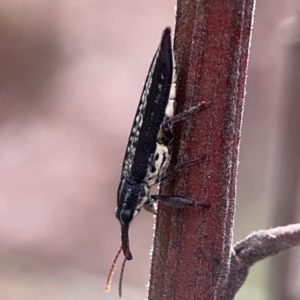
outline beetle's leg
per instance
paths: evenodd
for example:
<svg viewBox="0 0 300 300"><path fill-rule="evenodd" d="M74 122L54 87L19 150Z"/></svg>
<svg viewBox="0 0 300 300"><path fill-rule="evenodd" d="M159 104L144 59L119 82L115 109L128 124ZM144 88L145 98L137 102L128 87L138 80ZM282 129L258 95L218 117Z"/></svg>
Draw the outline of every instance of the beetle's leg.
<svg viewBox="0 0 300 300"><path fill-rule="evenodd" d="M209 207L212 205L205 203L197 202L192 199L178 195L169 195L171 196L163 195L151 195L151 201L155 202L159 200L165 203L169 206L178 207L197 206Z"/></svg>
<svg viewBox="0 0 300 300"><path fill-rule="evenodd" d="M164 134L164 135L168 136L170 134L171 128L172 125L180 121L184 120L201 108L206 106L206 104L203 100L203 102L201 102L187 110L181 113L177 114L170 118L165 121L162 125L162 130Z"/></svg>
<svg viewBox="0 0 300 300"><path fill-rule="evenodd" d="M174 179L177 178L178 174L183 171L183 169L192 165L198 162L206 159L206 155L205 154L200 157L183 163L177 166L173 167L169 167L167 171L159 178L159 182L164 181L169 181Z"/></svg>
<svg viewBox="0 0 300 300"><path fill-rule="evenodd" d="M155 202L152 202L148 204L144 204L143 208L148 212L154 215L158 214L157 213L157 207Z"/></svg>

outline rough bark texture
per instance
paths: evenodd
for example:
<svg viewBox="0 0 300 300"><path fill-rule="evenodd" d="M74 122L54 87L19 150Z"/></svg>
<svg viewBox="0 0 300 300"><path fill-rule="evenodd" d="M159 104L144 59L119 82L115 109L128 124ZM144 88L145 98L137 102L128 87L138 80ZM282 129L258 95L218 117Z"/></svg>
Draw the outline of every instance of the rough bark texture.
<svg viewBox="0 0 300 300"><path fill-rule="evenodd" d="M254 6L254 0L229 0L225 1L211 0L202 0L184 1L180 0L177 4L175 39L175 49L178 75L177 112L184 110L201 101L209 103L204 111L199 111L185 122L176 126L172 148L173 153L172 164L178 165L198 157L205 157L200 162L183 170L176 181L162 185L161 194L166 195L179 194L202 202L211 204L211 208L170 208L160 203L157 215L149 293L149 300L192 299L228 299L226 288L230 266L236 191L236 181L241 124L244 102L246 74Z"/></svg>

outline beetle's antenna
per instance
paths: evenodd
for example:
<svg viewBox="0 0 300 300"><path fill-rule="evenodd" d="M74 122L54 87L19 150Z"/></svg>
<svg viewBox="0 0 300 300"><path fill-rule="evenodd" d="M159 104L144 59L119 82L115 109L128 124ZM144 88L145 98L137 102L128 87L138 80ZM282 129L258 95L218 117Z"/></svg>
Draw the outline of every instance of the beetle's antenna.
<svg viewBox="0 0 300 300"><path fill-rule="evenodd" d="M110 287L113 275L116 268L117 261L120 254L122 250L122 246L121 246L116 255L111 266L106 282L105 287L105 291L108 292L110 291ZM123 269L123 264L122 267Z"/></svg>
<svg viewBox="0 0 300 300"><path fill-rule="evenodd" d="M121 299L122 295L122 284L124 271L125 269L125 265L127 260L126 256L125 256L123 261L120 274L119 283L119 296Z"/></svg>

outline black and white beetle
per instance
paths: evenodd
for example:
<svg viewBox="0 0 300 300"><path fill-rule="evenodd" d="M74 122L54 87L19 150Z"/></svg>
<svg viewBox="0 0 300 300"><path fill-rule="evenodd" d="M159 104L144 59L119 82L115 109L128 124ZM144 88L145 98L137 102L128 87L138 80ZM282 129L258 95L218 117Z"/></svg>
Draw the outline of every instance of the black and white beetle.
<svg viewBox="0 0 300 300"><path fill-rule="evenodd" d="M202 103L181 114L173 116L174 112L176 82L176 78L171 37L171 30L168 26L163 32L160 44L152 61L144 86L129 138L123 163L117 198L117 206L115 214L121 225L121 237L122 245L115 258L106 283L106 290L109 291L110 287L110 283L116 264L118 257L122 250L125 257L122 267L119 285L119 296L122 292L121 288L123 273L126 260L131 260L132 256L129 244L129 227L131 222L139 213L143 207L147 210L151 210L154 203L158 200L165 201L171 205L182 206L194 205L196 201L180 196L172 196L150 195L150 188L167 177L167 170L171 156L169 146L172 136L172 124L183 119L188 115L199 109Z"/></svg>

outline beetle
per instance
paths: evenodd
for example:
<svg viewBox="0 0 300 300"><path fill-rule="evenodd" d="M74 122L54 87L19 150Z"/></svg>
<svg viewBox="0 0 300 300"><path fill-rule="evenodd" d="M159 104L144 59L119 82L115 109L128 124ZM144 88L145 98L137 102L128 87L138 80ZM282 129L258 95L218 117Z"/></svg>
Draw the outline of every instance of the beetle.
<svg viewBox="0 0 300 300"><path fill-rule="evenodd" d="M106 290L109 291L110 287L110 283L116 264L118 257L122 250L125 258L122 266L119 284L119 294L121 297L122 289L122 279L126 260L132 260L132 255L129 244L129 228L132 221L139 213L142 207L149 211L153 211L153 204L160 200L175 206L190 206L196 204L194 200L180 196L150 195L150 188L168 177L167 170L170 162L171 152L169 147L172 137L172 125L177 122L184 119L204 105L204 101L185 112L174 116L174 110L176 91L176 76L171 38L171 30L168 26L163 32L161 41L150 66L137 109L126 149L117 196L117 206L115 214L121 225L121 247L116 256L112 265L106 284Z"/></svg>

